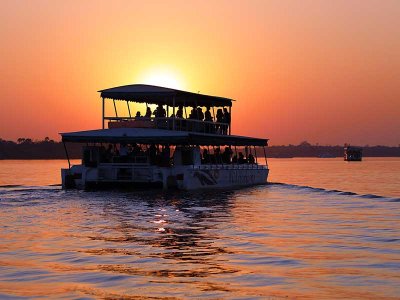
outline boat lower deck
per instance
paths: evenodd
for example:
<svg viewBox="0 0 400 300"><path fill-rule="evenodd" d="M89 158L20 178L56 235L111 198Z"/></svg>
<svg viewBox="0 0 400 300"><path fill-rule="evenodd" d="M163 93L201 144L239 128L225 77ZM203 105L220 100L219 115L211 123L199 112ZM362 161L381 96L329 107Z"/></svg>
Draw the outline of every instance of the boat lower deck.
<svg viewBox="0 0 400 300"><path fill-rule="evenodd" d="M161 187L165 189L176 188L186 190L219 187L235 187L266 183L269 171L267 167L255 164L249 164L243 165L239 164L223 165L212 164L194 165L184 165L168 167L163 167L152 165L120 163L117 164L111 163L101 164L95 167L89 167L82 165L78 165L74 166L70 169L62 169L62 175L63 189L73 188L84 189L96 187L110 187L112 188L125 186L131 188Z"/></svg>

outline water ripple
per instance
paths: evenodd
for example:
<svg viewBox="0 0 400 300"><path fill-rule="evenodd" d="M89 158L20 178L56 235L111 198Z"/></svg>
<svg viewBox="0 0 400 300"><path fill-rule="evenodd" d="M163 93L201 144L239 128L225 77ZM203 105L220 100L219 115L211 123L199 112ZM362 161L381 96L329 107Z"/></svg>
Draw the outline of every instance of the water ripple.
<svg viewBox="0 0 400 300"><path fill-rule="evenodd" d="M63 191L58 187L33 188L7 187L0 191L0 298L25 299L49 297L53 298L194 299L209 298L220 299L357 298L396 298L400 293L399 263L400 251L400 212L396 199L284 184L272 184L233 191L173 192L150 191L130 192L109 191L105 192Z"/></svg>

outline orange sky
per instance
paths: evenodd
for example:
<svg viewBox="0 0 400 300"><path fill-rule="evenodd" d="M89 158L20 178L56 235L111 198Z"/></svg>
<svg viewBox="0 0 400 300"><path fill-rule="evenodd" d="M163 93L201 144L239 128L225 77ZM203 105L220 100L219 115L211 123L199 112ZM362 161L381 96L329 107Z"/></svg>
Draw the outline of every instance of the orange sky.
<svg viewBox="0 0 400 300"><path fill-rule="evenodd" d="M34 1L2 0L0 13L0 104L0 138L14 140L20 137L43 139L46 135L59 140L58 132L99 128L101 124L101 103L97 90L132 83L147 83L153 78L169 74L171 83L177 83L181 89L237 99L233 107L233 133L271 138L270 144L297 144L303 140L323 144L342 144L346 142L363 145L400 145L400 1L159 1Z"/></svg>

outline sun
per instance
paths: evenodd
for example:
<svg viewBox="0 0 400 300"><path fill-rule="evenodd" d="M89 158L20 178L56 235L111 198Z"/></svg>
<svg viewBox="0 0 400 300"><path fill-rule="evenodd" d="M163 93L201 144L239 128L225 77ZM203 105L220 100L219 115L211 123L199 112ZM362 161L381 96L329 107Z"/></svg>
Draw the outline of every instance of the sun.
<svg viewBox="0 0 400 300"><path fill-rule="evenodd" d="M167 70L151 70L146 73L142 76L140 77L142 78L141 82L145 84L160 86L169 88L178 89L182 89L184 88L182 82L177 74L171 71Z"/></svg>

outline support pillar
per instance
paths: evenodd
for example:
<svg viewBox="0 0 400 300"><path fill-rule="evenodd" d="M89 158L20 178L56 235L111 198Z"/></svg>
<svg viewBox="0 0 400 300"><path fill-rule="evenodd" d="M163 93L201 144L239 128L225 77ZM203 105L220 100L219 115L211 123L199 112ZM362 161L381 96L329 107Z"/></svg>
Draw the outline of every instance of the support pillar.
<svg viewBox="0 0 400 300"><path fill-rule="evenodd" d="M68 162L69 169L71 169L71 166L69 157L65 142L63 140L63 144L66 155Z"/></svg>
<svg viewBox="0 0 400 300"><path fill-rule="evenodd" d="M130 119L131 118L131 114L130 110L129 101L125 101L127 102L128 111Z"/></svg>
<svg viewBox="0 0 400 300"><path fill-rule="evenodd" d="M175 130L175 117L176 119L175 112L175 94L173 97L173 124L172 129Z"/></svg>
<svg viewBox="0 0 400 300"><path fill-rule="evenodd" d="M113 99L114 108L116 117L118 118L117 110L115 102L115 99Z"/></svg>
<svg viewBox="0 0 400 300"><path fill-rule="evenodd" d="M104 129L104 124L105 108L105 100L103 96L102 101L102 129Z"/></svg>
<svg viewBox="0 0 400 300"><path fill-rule="evenodd" d="M230 116L229 125L229 135L231 135L231 127L232 119L231 110L231 106L229 106L229 118Z"/></svg>

